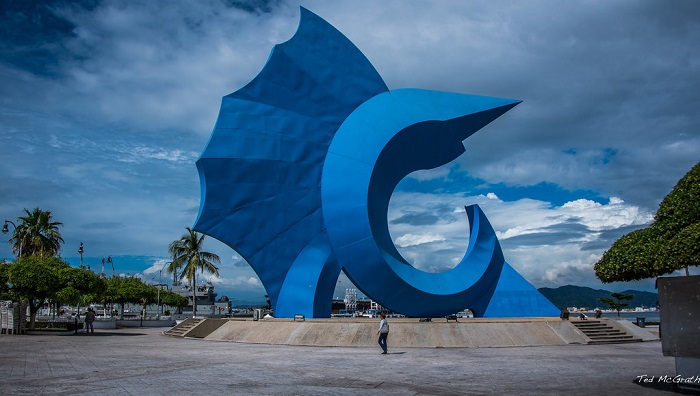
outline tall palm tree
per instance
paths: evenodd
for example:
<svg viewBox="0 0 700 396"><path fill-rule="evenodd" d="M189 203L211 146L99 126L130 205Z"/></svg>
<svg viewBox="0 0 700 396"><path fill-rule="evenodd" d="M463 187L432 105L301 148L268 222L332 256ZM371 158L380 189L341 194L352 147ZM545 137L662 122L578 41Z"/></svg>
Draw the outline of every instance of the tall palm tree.
<svg viewBox="0 0 700 396"><path fill-rule="evenodd" d="M27 257L35 254L44 257L49 257L57 255L60 251L61 245L64 241L60 233L59 228L64 223L52 221L52 213L49 211L43 211L37 207L31 211L24 209L26 216L19 217L19 223L15 229L13 236L10 239L10 243L13 243L13 252L19 252L21 249L21 255Z"/></svg>
<svg viewBox="0 0 700 396"><path fill-rule="evenodd" d="M193 302L193 317L196 317L196 273L198 269L203 273L206 272L218 275L218 267L214 264L220 264L220 259L218 255L210 252L203 251L203 241L205 236L194 231L186 227L187 232L183 234L180 239L172 242L169 246L169 253L173 256L173 261L168 268L168 272L174 272L182 268L180 279L186 278L192 284Z"/></svg>

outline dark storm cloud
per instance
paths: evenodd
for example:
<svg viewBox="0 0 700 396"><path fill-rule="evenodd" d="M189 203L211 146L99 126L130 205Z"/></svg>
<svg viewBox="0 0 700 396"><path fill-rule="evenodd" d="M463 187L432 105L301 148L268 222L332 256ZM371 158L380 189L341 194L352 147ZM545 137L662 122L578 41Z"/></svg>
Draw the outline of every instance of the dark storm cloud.
<svg viewBox="0 0 700 396"><path fill-rule="evenodd" d="M519 235L509 238L500 240L504 247L515 248L525 246L556 245L562 244L581 243L582 239L591 233L590 228L583 224L581 224L574 219L570 219L565 222L543 227L534 232Z"/></svg>
<svg viewBox="0 0 700 396"><path fill-rule="evenodd" d="M59 72L61 62L69 59L74 56L65 46L65 40L73 36L74 23L57 13L58 9L69 9L73 12L80 10L93 10L99 2L90 0L72 1L59 0L25 1L1 0L0 5L0 56L0 61L31 73L43 76L53 76Z"/></svg>
<svg viewBox="0 0 700 396"><path fill-rule="evenodd" d="M124 225L123 223L115 222L103 222L101 223L90 223L84 224L83 223L82 228L86 230L104 230L118 228L122 227Z"/></svg>
<svg viewBox="0 0 700 396"><path fill-rule="evenodd" d="M390 221L389 224L406 224L418 226L432 225L442 221L455 221L450 218L450 214L454 212L454 206L452 205L441 203L428 203L424 209L420 211L404 210L400 216Z"/></svg>
<svg viewBox="0 0 700 396"><path fill-rule="evenodd" d="M423 225L427 225L436 224L442 218L434 213L421 212L419 213L407 213L395 219L390 222L392 224L410 224L418 226Z"/></svg>
<svg viewBox="0 0 700 396"><path fill-rule="evenodd" d="M276 6L280 4L283 0L226 0L223 2L232 7L239 8L246 11L253 13L261 13L272 12Z"/></svg>

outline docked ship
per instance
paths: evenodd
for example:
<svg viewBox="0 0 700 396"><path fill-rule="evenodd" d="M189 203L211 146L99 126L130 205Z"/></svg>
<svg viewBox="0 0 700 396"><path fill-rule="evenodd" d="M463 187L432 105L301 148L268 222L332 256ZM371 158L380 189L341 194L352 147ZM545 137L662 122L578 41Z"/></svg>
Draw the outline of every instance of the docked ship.
<svg viewBox="0 0 700 396"><path fill-rule="evenodd" d="M175 293L188 298L188 306L183 309L182 317L192 316L193 294L195 296L197 309L196 314L197 317L226 317L231 315L231 302L227 296L223 296L218 300L216 299L217 295L214 291L214 285L210 282L206 282L196 285L196 291L193 293L191 285L177 281L173 283L171 291Z"/></svg>

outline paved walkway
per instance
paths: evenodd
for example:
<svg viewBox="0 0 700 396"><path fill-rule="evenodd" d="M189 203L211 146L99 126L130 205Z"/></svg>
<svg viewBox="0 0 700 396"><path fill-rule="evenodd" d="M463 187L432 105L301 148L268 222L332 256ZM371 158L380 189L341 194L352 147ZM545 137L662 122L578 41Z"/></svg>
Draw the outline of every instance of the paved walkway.
<svg viewBox="0 0 700 396"><path fill-rule="evenodd" d="M658 376L675 376L674 358L662 356L660 342L602 345L583 345L489 348L396 348L381 356L379 348L279 346L172 338L161 335L162 329L138 328L103 331L90 335L0 335L0 395L34 394L71 395L216 395L220 394L289 395L375 395L530 394L546 395L577 394L628 394L655 395L672 394L672 384L658 383ZM646 384L638 384L639 375L656 376L656 381Z"/></svg>

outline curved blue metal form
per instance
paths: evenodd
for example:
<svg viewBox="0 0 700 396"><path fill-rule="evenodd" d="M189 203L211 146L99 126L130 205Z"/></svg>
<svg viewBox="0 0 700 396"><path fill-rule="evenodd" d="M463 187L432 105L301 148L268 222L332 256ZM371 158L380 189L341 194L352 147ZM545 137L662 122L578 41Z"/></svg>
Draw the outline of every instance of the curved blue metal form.
<svg viewBox="0 0 700 396"><path fill-rule="evenodd" d="M302 7L299 29L290 41L275 46L262 72L246 86L223 98L220 114L209 142L197 163L201 183L202 203L194 229L217 238L235 249L253 267L268 292L276 317L291 317L297 313L312 317L330 317L332 295L341 268L362 292L389 309L411 316L443 316L469 307L478 316L557 316L559 311L506 263L496 236L484 213L475 205L466 208L470 229L470 245L464 258L453 270L438 274L426 273L412 267L397 251L390 237L387 222L388 202L398 181L417 169L430 169L448 163L464 152L462 141L520 102L513 100L412 89L389 91L372 65L348 39L322 19Z"/></svg>
<svg viewBox="0 0 700 396"><path fill-rule="evenodd" d="M427 273L413 268L399 254L390 238L386 216L390 197L396 185L406 176L415 170L432 168L448 163L464 152L463 140L517 104L513 100L409 89L403 89L380 94L365 102L346 119L334 137L325 160L322 183L323 214L333 248L348 276L364 293L393 310L415 316L442 316L463 310L465 301L476 301L490 294L504 263L503 256L494 232L482 211L476 206L467 209L471 229L469 249L459 264L452 270L441 273ZM478 314L483 313L486 307L470 306Z"/></svg>

